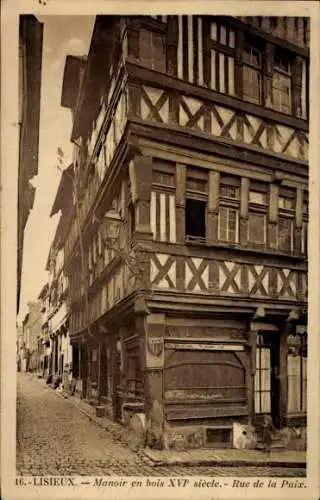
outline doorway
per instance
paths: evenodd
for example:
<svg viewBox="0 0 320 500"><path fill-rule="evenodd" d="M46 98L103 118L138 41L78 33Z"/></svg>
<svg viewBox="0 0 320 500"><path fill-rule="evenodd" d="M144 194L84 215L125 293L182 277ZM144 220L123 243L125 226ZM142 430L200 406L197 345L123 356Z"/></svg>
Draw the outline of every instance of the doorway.
<svg viewBox="0 0 320 500"><path fill-rule="evenodd" d="M257 335L256 366L254 400L255 415L270 415L274 426L279 429L280 421L280 344L280 337L278 332L263 332L259 331Z"/></svg>
<svg viewBox="0 0 320 500"><path fill-rule="evenodd" d="M114 400L115 416L115 420L122 422L122 414L123 394L121 382L121 345L119 339L116 344L115 354L114 367Z"/></svg>

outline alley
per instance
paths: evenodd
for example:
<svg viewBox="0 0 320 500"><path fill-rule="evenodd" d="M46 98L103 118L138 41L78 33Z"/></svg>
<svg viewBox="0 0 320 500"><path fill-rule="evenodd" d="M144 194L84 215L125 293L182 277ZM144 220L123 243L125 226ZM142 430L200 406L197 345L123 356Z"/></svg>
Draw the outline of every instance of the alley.
<svg viewBox="0 0 320 500"><path fill-rule="evenodd" d="M133 476L137 475L152 476L178 476L195 475L228 476L301 476L305 475L304 469L288 469L261 467L232 468L228 467L184 467L180 466L154 467L145 460L142 455L131 450L121 443L114 440L111 434L94 424L73 405L33 376L26 374L18 373L17 416L17 475L102 475Z"/></svg>

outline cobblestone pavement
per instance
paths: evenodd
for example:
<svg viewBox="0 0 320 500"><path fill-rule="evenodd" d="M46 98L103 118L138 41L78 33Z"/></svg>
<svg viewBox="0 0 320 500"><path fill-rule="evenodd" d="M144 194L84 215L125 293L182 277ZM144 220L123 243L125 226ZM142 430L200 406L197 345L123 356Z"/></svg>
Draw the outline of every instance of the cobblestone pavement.
<svg viewBox="0 0 320 500"><path fill-rule="evenodd" d="M17 475L85 475L90 476L107 475L126 476L186 476L190 475L229 476L245 476L302 477L306 474L304 469L300 469L257 467L248 467L242 468L202 466L164 466L154 467L143 458L139 453L131 450L123 444L115 440L110 433L93 423L75 407L62 397L30 375L18 373L17 416Z"/></svg>

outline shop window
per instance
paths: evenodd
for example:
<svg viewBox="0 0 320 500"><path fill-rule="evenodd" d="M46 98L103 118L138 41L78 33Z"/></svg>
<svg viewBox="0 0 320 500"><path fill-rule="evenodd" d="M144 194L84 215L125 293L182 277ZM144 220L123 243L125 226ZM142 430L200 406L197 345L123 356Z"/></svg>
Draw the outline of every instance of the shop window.
<svg viewBox="0 0 320 500"><path fill-rule="evenodd" d="M255 413L258 414L271 412L271 357L270 346L266 343L265 343L262 335L258 335L257 341L256 358L256 364L255 385L254 394L255 396L254 401Z"/></svg>
<svg viewBox="0 0 320 500"><path fill-rule="evenodd" d="M262 246L266 245L267 239L267 194L261 190L257 190L251 189L249 193L249 202L248 225L248 241L250 245Z"/></svg>
<svg viewBox="0 0 320 500"><path fill-rule="evenodd" d="M140 360L140 356L139 347L127 350L127 376L126 380L127 386L127 396L130 397L141 398L143 395L143 379L141 369Z"/></svg>
<svg viewBox="0 0 320 500"><path fill-rule="evenodd" d="M288 55L284 53L279 48L275 51L273 72L272 81L272 95L273 107L274 109L283 113L290 114L292 110L291 83L291 61Z"/></svg>
<svg viewBox="0 0 320 500"><path fill-rule="evenodd" d="M151 69L162 72L165 72L166 68L165 47L164 37L161 33L149 30L144 29L140 29L139 59L141 63Z"/></svg>
<svg viewBox="0 0 320 500"><path fill-rule="evenodd" d="M236 179L232 185L225 182L220 183L220 201L218 219L218 237L220 241L235 243L239 242L239 216L240 194L240 188L237 184Z"/></svg>
<svg viewBox="0 0 320 500"><path fill-rule="evenodd" d="M288 356L287 360L288 368L288 413L292 413L306 411L307 407L307 337L305 333L298 333L295 335L289 335L287 340L288 346Z"/></svg>
<svg viewBox="0 0 320 500"><path fill-rule="evenodd" d="M186 225L185 229L186 239L193 241L205 241L206 233L206 203L203 201L191 199L186 199L186 208L185 221Z"/></svg>
<svg viewBox="0 0 320 500"><path fill-rule="evenodd" d="M243 55L243 98L248 101L258 104L262 104L262 53L260 49L256 47L251 44L246 44L244 48Z"/></svg>

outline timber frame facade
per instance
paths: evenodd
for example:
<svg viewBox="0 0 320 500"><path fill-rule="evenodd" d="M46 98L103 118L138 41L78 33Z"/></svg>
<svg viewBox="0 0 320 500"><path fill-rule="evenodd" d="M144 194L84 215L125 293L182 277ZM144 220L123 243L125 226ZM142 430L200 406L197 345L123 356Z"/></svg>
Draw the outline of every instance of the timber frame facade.
<svg viewBox="0 0 320 500"><path fill-rule="evenodd" d="M309 24L305 18L238 18L211 16L152 16L125 17L97 16L87 61L68 56L63 80L62 105L72 110L75 178L74 215L64 249L64 267L69 281L70 337L73 348L73 374L84 397L97 403L114 419L127 423L133 414L145 415L147 443L153 446L171 446L178 437L188 446L228 446L232 441L232 422L259 424L265 413L271 416L275 427L306 425L307 271L308 171L308 112Z"/></svg>

